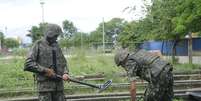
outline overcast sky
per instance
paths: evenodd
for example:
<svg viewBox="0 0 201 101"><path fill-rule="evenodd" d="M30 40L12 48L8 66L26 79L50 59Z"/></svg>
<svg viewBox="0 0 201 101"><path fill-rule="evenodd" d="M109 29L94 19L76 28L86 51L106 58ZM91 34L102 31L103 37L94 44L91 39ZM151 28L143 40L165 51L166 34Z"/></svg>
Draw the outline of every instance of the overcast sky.
<svg viewBox="0 0 201 101"><path fill-rule="evenodd" d="M138 9L142 4L141 0L42 0L45 2L44 7L44 16L45 22L54 23L61 25L62 25L62 21L66 19L73 22L78 29L83 32L89 32L95 30L98 26L98 24L102 22L103 16L105 21L108 21L115 17L123 18L129 21L136 19L137 19L141 16L135 16L137 13L137 15L141 15L140 9ZM28 33L27 30L28 30L34 25L38 25L42 20L42 11L40 3L40 0L0 0L0 13L1 11L0 20L0 31L4 32L6 37L16 37L18 36L22 38L24 42L30 42L30 39L24 36ZM132 6L136 4L137 8L137 9L135 14L122 11L128 6Z"/></svg>

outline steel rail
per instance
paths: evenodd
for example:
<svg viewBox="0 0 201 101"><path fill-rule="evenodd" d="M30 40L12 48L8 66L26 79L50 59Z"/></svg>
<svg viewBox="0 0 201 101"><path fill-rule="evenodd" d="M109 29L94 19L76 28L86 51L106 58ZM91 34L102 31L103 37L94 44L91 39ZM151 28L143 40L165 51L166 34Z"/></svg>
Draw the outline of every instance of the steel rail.
<svg viewBox="0 0 201 101"><path fill-rule="evenodd" d="M75 95L66 95L65 98L66 100L71 101L111 101L126 100L130 99L130 94L127 92L123 92L119 93L111 93L95 94L91 94ZM201 92L201 88L197 88L195 89L188 89L174 90L175 98L187 98L188 94L187 92ZM37 101L37 97L28 97L26 98L20 98L8 99L0 100L1 101ZM138 98L143 95L143 91L139 92L137 92L137 96Z"/></svg>

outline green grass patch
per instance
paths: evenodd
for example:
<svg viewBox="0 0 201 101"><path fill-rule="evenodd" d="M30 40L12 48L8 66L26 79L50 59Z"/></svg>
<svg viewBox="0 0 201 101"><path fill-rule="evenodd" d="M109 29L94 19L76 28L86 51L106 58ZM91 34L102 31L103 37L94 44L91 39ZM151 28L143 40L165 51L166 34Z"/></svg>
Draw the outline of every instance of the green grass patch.
<svg viewBox="0 0 201 101"><path fill-rule="evenodd" d="M26 87L31 87L33 86L32 81L33 83L33 78L31 73L25 72L23 71L24 61L25 60L19 59L13 59L9 60L11 59L8 60L0 61L0 65L1 69L0 67L1 72L0 77L0 89L6 89L10 90L23 88Z"/></svg>
<svg viewBox="0 0 201 101"><path fill-rule="evenodd" d="M114 83L124 83L128 82L127 78L121 78L117 75L120 73L125 72L122 68L115 66L113 54L105 54L93 52L91 52L79 50L80 51L74 51L69 58L67 58L69 70L70 70L70 75L75 76L80 75L97 74L102 73L107 76L105 80L112 79ZM0 69L1 73L0 74L0 89L3 93L3 91L16 90L20 90L26 88L33 89L34 87L34 82L32 73L23 71L25 58L19 58L19 57L15 55L14 58L10 59L1 60L0 63ZM199 69L201 66L199 65L180 64L176 64L175 66L174 64L174 71L193 71ZM70 94L77 93L84 93L89 92L87 93L92 93L96 91L95 89L85 90L80 91L79 88L75 88L69 89L70 86L75 84L71 83L65 83L65 88L70 90L66 93ZM111 92L115 91L117 92L124 91L128 91L128 89L117 89L119 90L113 89L109 89L106 91ZM96 84L97 83L104 83L105 81L103 80L101 81L85 81L87 82ZM20 55L22 56L24 54L24 50ZM177 100L173 100L176 101L183 101L179 99Z"/></svg>
<svg viewBox="0 0 201 101"><path fill-rule="evenodd" d="M200 69L201 67L201 65L195 64L189 64L185 63L187 64L174 64L174 67L173 67L175 71L189 71L189 72Z"/></svg>

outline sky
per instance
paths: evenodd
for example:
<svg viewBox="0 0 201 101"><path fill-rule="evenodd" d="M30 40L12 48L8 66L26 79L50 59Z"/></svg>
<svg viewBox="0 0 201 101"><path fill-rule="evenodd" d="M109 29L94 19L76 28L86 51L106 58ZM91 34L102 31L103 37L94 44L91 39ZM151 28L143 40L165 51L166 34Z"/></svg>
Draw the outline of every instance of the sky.
<svg viewBox="0 0 201 101"><path fill-rule="evenodd" d="M126 19L128 21L135 20L139 19L143 15L140 8L142 4L142 0L42 0L45 4L43 5L44 9L44 20L45 22L58 24L61 26L62 25L62 21L67 20L72 21L79 31L88 33L96 29L101 22L102 22L104 17L104 21L108 21L115 17L122 18ZM25 43L30 43L31 39L27 37L26 36L26 35L31 28L32 26L36 26L40 23L42 22L42 12L41 3L40 5L41 0L0 0L0 13L1 11L0 20L0 31L2 31L6 37L15 37L13 38L20 37L23 41ZM135 5L136 7L136 11L131 13L128 11L123 12L126 7L132 7Z"/></svg>

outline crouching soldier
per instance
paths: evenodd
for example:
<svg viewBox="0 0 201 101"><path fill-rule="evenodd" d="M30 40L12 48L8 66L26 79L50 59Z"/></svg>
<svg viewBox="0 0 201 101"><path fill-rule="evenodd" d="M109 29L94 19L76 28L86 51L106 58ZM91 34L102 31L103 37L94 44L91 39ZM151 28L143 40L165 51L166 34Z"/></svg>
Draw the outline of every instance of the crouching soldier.
<svg viewBox="0 0 201 101"><path fill-rule="evenodd" d="M64 56L58 44L57 43L57 39L58 37L62 32L61 28L58 25L54 24L49 24L45 25L45 30L43 39L37 41L33 46L29 53L24 65L24 70L27 71L32 72L36 75L37 85L39 93L39 101L65 101L64 96L64 91L63 93L64 88L63 81L64 80L68 80L68 70L65 57ZM59 79L55 78L55 75L57 74L63 77L63 80Z"/></svg>
<svg viewBox="0 0 201 101"><path fill-rule="evenodd" d="M136 50L135 52L131 53L130 53L126 50L119 50L115 55L114 59L117 66L120 66L124 68L125 70L126 71L131 83L130 88L131 100L134 101L135 101L136 97L136 76L140 77L139 78L144 80L148 82L148 85L145 91L144 96L144 101L172 101L173 95L173 78L172 69L173 69L172 65L165 61L160 58L159 56L151 54L144 50Z"/></svg>

